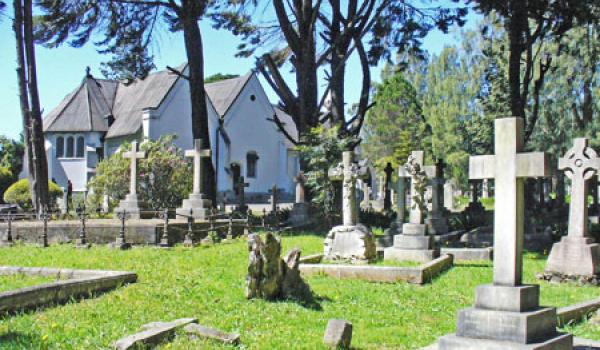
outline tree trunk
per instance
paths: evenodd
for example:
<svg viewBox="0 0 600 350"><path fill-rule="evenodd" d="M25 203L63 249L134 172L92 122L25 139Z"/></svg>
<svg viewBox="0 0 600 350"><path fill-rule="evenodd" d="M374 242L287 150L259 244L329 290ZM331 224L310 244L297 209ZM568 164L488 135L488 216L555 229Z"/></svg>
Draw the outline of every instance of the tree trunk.
<svg viewBox="0 0 600 350"><path fill-rule="evenodd" d="M204 85L204 67L203 46L201 33L196 16L190 15L189 17L181 18L183 28L186 51L189 68L189 82L191 103L192 123L192 133L194 139L202 139L205 146L210 147L208 116L206 101L206 95ZM204 175L201 191L207 195L214 205L216 204L216 185L215 172L211 158L203 158L202 163L202 172ZM213 140L215 143L219 140Z"/></svg>
<svg viewBox="0 0 600 350"><path fill-rule="evenodd" d="M511 15L508 21L508 28L510 44L509 69L509 86L511 109L512 116L525 118L524 104L521 98L521 58L523 50L523 34L524 30L528 24L526 10L522 0L511 0L510 5Z"/></svg>

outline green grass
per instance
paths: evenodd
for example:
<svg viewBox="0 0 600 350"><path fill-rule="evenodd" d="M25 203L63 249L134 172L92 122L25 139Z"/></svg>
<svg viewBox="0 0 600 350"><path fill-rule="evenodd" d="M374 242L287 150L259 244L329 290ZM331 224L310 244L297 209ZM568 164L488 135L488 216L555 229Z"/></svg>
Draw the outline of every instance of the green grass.
<svg viewBox="0 0 600 350"><path fill-rule="evenodd" d="M29 276L22 274L16 274L14 275L0 276L0 292L3 292L21 288L28 287L45 283L51 282L55 280L54 278L41 276Z"/></svg>
<svg viewBox="0 0 600 350"><path fill-rule="evenodd" d="M475 285L491 282L491 266L490 262L459 264L428 285L418 286L405 283L382 284L317 276L307 279L320 302L321 310L305 308L294 302L269 302L261 300L246 300L244 296L244 281L248 259L246 242L241 241L207 248L161 250L150 248L137 248L130 251L115 251L99 246L87 251L66 246L55 246L43 250L21 247L0 250L0 263L5 265L40 266L92 269L130 270L139 273L139 282L101 295L94 298L0 319L0 349L108 349L114 341L138 330L141 325L155 321L166 321L184 317L197 317L201 324L226 331L240 333L244 349L323 349L322 336L328 320L332 318L347 319L354 324L353 346L360 349L415 349L432 343L440 336L454 331L457 310L472 304ZM542 304L562 306L597 297L600 293L594 287L578 287L572 284L554 285L542 283L541 292ZM284 252L294 247L302 247L304 255L322 252L322 236L283 237ZM192 341L181 335L171 345L164 345L160 349L230 349L234 347L198 340ZM533 276L544 269L545 259L528 254L525 261L525 282L539 283ZM574 330L600 339L600 335L582 325Z"/></svg>

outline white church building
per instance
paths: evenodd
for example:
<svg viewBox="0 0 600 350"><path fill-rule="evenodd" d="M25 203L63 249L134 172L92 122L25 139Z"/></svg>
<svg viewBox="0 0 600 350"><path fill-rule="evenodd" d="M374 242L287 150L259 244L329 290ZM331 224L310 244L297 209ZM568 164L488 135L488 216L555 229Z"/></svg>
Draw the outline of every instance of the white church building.
<svg viewBox="0 0 600 350"><path fill-rule="evenodd" d="M95 78L88 73L78 87L64 98L61 103L44 117L44 131L48 159L49 177L55 180L59 186L65 187L70 179L74 192L85 191L87 182L94 176L98 162L116 152L124 141L156 139L162 135L177 134L176 145L184 150L193 148L188 80L165 69L151 74L144 79L137 79L129 83ZM276 113L285 124L287 131L294 137L298 134L291 117L272 105L256 75L251 72L246 75L205 85L207 100L212 160L216 170L218 193L229 201L235 200L233 185L242 175L250 186L246 188L247 197L264 196L274 184L285 193L294 194L293 178L299 170L298 157L291 144L270 119ZM177 69L187 75L187 65L182 65Z"/></svg>

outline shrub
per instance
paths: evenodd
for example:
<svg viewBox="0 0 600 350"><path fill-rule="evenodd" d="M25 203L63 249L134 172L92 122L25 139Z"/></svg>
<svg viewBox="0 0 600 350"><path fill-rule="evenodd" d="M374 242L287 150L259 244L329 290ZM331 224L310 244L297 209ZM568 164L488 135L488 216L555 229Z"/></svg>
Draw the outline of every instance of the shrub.
<svg viewBox="0 0 600 350"><path fill-rule="evenodd" d="M0 166L0 196L3 196L8 187L13 183L14 179L13 175L11 171L8 167Z"/></svg>
<svg viewBox="0 0 600 350"><path fill-rule="evenodd" d="M32 203L31 196L28 179L21 179L10 186L4 193L4 202L12 204L16 204L24 209L28 209L32 208ZM58 198L59 198L64 194L61 188L53 182L49 181L49 199L51 206L55 204Z"/></svg>

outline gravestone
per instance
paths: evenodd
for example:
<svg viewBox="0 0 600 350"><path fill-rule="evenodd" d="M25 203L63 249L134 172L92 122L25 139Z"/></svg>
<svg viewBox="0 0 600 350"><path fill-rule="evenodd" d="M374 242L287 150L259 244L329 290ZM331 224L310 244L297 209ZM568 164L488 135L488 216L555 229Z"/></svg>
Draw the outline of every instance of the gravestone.
<svg viewBox="0 0 600 350"><path fill-rule="evenodd" d="M444 194L444 198L443 202L446 209L453 212L458 210L457 206L455 204L454 197L456 196L457 192L457 187L454 181L451 180L445 183L443 188Z"/></svg>
<svg viewBox="0 0 600 350"><path fill-rule="evenodd" d="M423 151L413 151L409 157L406 164L400 172L400 177L410 177L411 181L411 205L409 218L409 222L402 225L402 233L394 236L394 246L384 249L384 260L410 261L427 262L439 256L439 250L433 248L433 237L428 234L428 227L425 223L424 216L427 211L427 204L425 198L425 191L428 180L428 173L435 176L435 167L424 167L424 155Z"/></svg>
<svg viewBox="0 0 600 350"><path fill-rule="evenodd" d="M209 214L212 204L211 202L204 193L204 186L202 170L202 159L211 157L211 149L203 149L203 141L197 138L194 142L194 149L185 151L185 156L193 159L193 191L189 196L189 198L183 200L182 207L177 209L176 213L180 215L191 215L194 219L205 220Z"/></svg>
<svg viewBox="0 0 600 350"><path fill-rule="evenodd" d="M309 209L310 207L309 203L306 203L305 198L305 188L306 178L303 172L301 172L293 179L296 184L295 191L295 202L292 209L290 216L290 224L293 226L302 226L310 223Z"/></svg>
<svg viewBox="0 0 600 350"><path fill-rule="evenodd" d="M270 192L270 199L271 213L275 214L277 212L278 196L278 189L275 183L273 185L269 192Z"/></svg>
<svg viewBox="0 0 600 350"><path fill-rule="evenodd" d="M563 277L588 277L597 276L600 271L600 245L589 236L588 229L588 189L589 181L600 169L600 159L595 151L589 146L587 138L575 138L573 147L566 153L564 157L559 159L559 169L564 171L567 177L571 179L571 196L568 227L568 235L562 238L560 242L554 244L549 257L545 270L547 274Z"/></svg>
<svg viewBox="0 0 600 350"><path fill-rule="evenodd" d="M428 227L429 233L433 235L438 235L448 233L448 222L442 205L443 201L443 188L444 184L443 165L440 161L434 168L434 175L429 179L431 195L431 203L427 219L425 221Z"/></svg>
<svg viewBox="0 0 600 350"><path fill-rule="evenodd" d="M68 213L68 193L66 188L62 187L61 187L63 194L63 195L60 201L59 208L61 215L64 216Z"/></svg>
<svg viewBox="0 0 600 350"><path fill-rule="evenodd" d="M391 164L391 163L388 162L384 170L385 175L384 182L384 211L388 212L391 211L392 200L391 197L391 188L393 168Z"/></svg>
<svg viewBox="0 0 600 350"><path fill-rule="evenodd" d="M116 211L126 211L131 218L138 219L141 217L142 211L145 206L145 203L138 199L137 192L137 182L138 170L137 172L138 159L142 159L146 157L146 153L142 151L139 151L137 141L133 141L131 145L131 151L125 152L123 157L131 159L130 168L130 185L129 194L126 195L125 199L121 200Z"/></svg>
<svg viewBox="0 0 600 350"><path fill-rule="evenodd" d="M474 307L459 311L456 334L440 337L439 350L471 349L572 349L573 344L572 336L557 333L556 309L539 307L539 285L522 285L522 274L524 226L524 179L530 177L549 176L547 157L544 153L520 153L523 147L523 118L504 118L495 120L495 155L474 156L470 157L469 175L471 179L495 178L495 203L493 284L477 286Z"/></svg>
<svg viewBox="0 0 600 350"><path fill-rule="evenodd" d="M328 321L328 322L323 341L328 346L334 349L351 349L352 332L353 328L352 323L344 320L332 319Z"/></svg>
<svg viewBox="0 0 600 350"><path fill-rule="evenodd" d="M358 222L358 209L356 203L356 183L358 179L367 177L367 168L359 166L354 160L354 152L346 150L343 154L343 162L336 167L329 170L329 177L333 180L342 180L342 204L343 224L335 227L330 230L324 242L324 258L330 260L368 261L376 258L376 249L373 235L367 227Z"/></svg>
<svg viewBox="0 0 600 350"><path fill-rule="evenodd" d="M237 194L238 198L238 211L242 212L242 213L247 211L248 210L248 206L246 205L245 198L245 188L250 186L250 184L245 182L245 180L244 176L240 176L238 180L234 185L234 189Z"/></svg>
<svg viewBox="0 0 600 350"><path fill-rule="evenodd" d="M362 184L361 184L363 196L362 200L360 204L361 209L365 210L370 209L370 203L371 189L368 182L366 181L362 181Z"/></svg>

